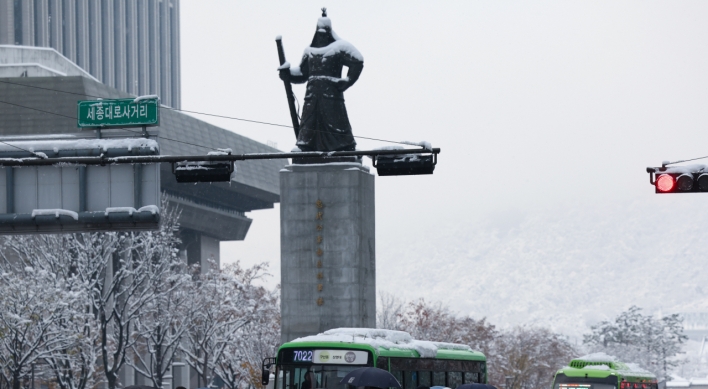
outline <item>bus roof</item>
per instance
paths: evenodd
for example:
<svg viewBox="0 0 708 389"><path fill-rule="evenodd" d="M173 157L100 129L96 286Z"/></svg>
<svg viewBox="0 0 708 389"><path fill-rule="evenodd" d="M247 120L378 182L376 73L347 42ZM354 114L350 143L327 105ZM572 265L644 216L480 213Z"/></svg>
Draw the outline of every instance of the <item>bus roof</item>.
<svg viewBox="0 0 708 389"><path fill-rule="evenodd" d="M440 342L432 342L413 339L409 333L401 331L361 328L336 328L317 335L299 338L282 345L281 348L307 347L342 347L369 350L380 356L399 357L414 357L448 359L477 360L486 360L484 353L473 351L468 345Z"/></svg>
<svg viewBox="0 0 708 389"><path fill-rule="evenodd" d="M561 373L570 377L583 377L604 378L613 375L624 378L632 378L640 380L655 380L656 376L650 372L643 369L636 364L620 362L616 357L602 353L594 353L579 358L573 359L568 366L558 370L557 374Z"/></svg>

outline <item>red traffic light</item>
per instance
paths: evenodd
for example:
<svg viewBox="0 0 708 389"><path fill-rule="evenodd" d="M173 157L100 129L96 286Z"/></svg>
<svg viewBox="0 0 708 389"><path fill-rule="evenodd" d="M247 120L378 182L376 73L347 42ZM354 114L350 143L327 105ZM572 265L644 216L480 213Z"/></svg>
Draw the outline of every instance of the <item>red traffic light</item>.
<svg viewBox="0 0 708 389"><path fill-rule="evenodd" d="M661 174L656 180L656 187L659 192L669 192L673 190L675 185L675 178L668 174Z"/></svg>

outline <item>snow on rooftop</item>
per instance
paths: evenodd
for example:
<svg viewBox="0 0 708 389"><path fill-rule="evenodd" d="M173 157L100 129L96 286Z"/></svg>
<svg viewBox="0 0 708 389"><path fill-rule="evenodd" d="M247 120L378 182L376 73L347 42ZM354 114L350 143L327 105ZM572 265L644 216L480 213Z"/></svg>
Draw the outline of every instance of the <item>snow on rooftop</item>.
<svg viewBox="0 0 708 389"><path fill-rule="evenodd" d="M110 149L125 148L129 150L136 148L148 148L155 151L159 148L158 143L154 139L138 138L105 138L101 139L49 140L44 140L40 139L34 140L11 141L0 143L0 152L28 150L32 152L36 150L52 150L57 153L60 150L102 149L104 151Z"/></svg>
<svg viewBox="0 0 708 389"><path fill-rule="evenodd" d="M466 345L441 342L437 342L425 341L413 339L409 333L401 331L379 329L361 328L336 328L317 335L309 336L296 339L292 342L328 342L359 343L368 344L375 348L407 350L415 350L422 358L431 358L436 357L438 350L460 350L471 351L470 347Z"/></svg>

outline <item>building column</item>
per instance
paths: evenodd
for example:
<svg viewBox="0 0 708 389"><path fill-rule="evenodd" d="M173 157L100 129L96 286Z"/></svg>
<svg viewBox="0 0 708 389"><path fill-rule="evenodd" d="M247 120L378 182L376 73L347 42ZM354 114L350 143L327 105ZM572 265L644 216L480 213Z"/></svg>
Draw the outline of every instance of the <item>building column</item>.
<svg viewBox="0 0 708 389"><path fill-rule="evenodd" d="M173 376L171 388L175 388L181 386L187 388L191 388L190 379L190 369L188 365L184 362L184 358L181 354L180 356L175 358L175 360L172 365L172 376ZM164 389L170 389L166 385Z"/></svg>
<svg viewBox="0 0 708 389"><path fill-rule="evenodd" d="M135 373L133 368L127 365L123 365L119 373L119 378L120 384L124 387L135 385Z"/></svg>
<svg viewBox="0 0 708 389"><path fill-rule="evenodd" d="M63 25L64 21L63 14L63 8L61 0L49 0L49 46L62 54L64 50L63 43Z"/></svg>
<svg viewBox="0 0 708 389"><path fill-rule="evenodd" d="M102 25L101 2L84 0L88 3L88 48L89 64L88 71L101 82L105 83L103 72L103 67L102 62L103 58L102 54L103 50Z"/></svg>
<svg viewBox="0 0 708 389"><path fill-rule="evenodd" d="M150 60L152 56L150 54L150 35L149 12L148 1L143 0L136 3L137 33L137 71L136 75L138 80L138 88L137 95L145 95L150 94L151 90L150 75Z"/></svg>
<svg viewBox="0 0 708 389"><path fill-rule="evenodd" d="M63 27L62 38L63 44L61 52L74 63L78 64L76 56L76 30L77 26L76 17L76 0L66 0L62 2L63 11L62 9L63 24L62 29Z"/></svg>
<svg viewBox="0 0 708 389"><path fill-rule="evenodd" d="M103 47L99 55L102 55L103 76L100 81L109 86L115 87L115 67L116 63L115 52L115 39L116 35L115 28L116 18L114 12L114 0L100 0L101 7L100 16L102 19L102 41Z"/></svg>
<svg viewBox="0 0 708 389"><path fill-rule="evenodd" d="M41 47L50 47L49 30L49 5L47 0L37 0L35 3L35 19L33 20L35 28L35 45Z"/></svg>
<svg viewBox="0 0 708 389"><path fill-rule="evenodd" d="M76 55L76 62L80 67L98 78L95 74L91 72L91 60L89 47L90 43L90 39L91 27L89 23L89 7L88 0L76 0L76 17L75 21L76 27L76 41L75 45Z"/></svg>
<svg viewBox="0 0 708 389"><path fill-rule="evenodd" d="M21 21L21 40L16 37L16 40L20 42L21 45L31 46L35 46L35 37L34 20L35 16L34 5L34 1L26 1L19 3L21 6L20 15Z"/></svg>
<svg viewBox="0 0 708 389"><path fill-rule="evenodd" d="M149 86L146 94L155 94L159 95L161 91L160 78L160 49L161 45L160 38L160 3L156 0L147 0L148 10L148 21L147 25L149 32L149 50L148 54L149 58Z"/></svg>
<svg viewBox="0 0 708 389"><path fill-rule="evenodd" d="M14 4L14 0L0 0L0 44L4 44L11 45L15 44L15 33L14 17L15 13Z"/></svg>
<svg viewBox="0 0 708 389"><path fill-rule="evenodd" d="M171 47L171 62L172 70L171 74L172 96L172 107L179 109L181 108L181 89L180 42L180 28L179 30L180 13L179 0L173 0L171 15L171 27L172 31L170 35L172 40Z"/></svg>
<svg viewBox="0 0 708 389"><path fill-rule="evenodd" d="M113 32L114 50L114 87L120 90L127 91L127 80L126 76L127 70L127 53L126 40L128 32L126 29L126 9L127 5L125 0L121 0L114 2L114 28Z"/></svg>
<svg viewBox="0 0 708 389"><path fill-rule="evenodd" d="M212 261L217 269L220 267L220 257L219 240L200 233L196 231L187 229L181 229L180 233L182 240L182 245L181 250L186 251L187 265L199 265L202 273L206 272L212 269Z"/></svg>
<svg viewBox="0 0 708 389"><path fill-rule="evenodd" d="M170 16L171 10L171 1L165 0L158 4L160 14L159 18L160 48L159 66L160 88L159 94L164 104L172 107L171 76L171 39L170 35L171 31L171 20Z"/></svg>
<svg viewBox="0 0 708 389"><path fill-rule="evenodd" d="M126 0L125 8L126 20L126 47L125 51L126 59L126 91L131 94L140 95L139 91L138 60L138 18L137 14L138 10L136 0Z"/></svg>

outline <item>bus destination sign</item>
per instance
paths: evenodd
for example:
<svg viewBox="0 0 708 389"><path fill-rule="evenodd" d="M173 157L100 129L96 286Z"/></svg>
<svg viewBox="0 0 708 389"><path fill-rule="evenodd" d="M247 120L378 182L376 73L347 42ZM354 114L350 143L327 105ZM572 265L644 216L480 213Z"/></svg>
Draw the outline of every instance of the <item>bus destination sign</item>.
<svg viewBox="0 0 708 389"><path fill-rule="evenodd" d="M368 362L368 353L364 351L348 350L315 350L314 352L313 363L328 364L342 364L363 365Z"/></svg>
<svg viewBox="0 0 708 389"><path fill-rule="evenodd" d="M123 99L105 100L78 101L77 117L78 127L85 128L130 127L134 127L155 126L159 125L159 100L157 96L143 96L143 97Z"/></svg>
<svg viewBox="0 0 708 389"><path fill-rule="evenodd" d="M291 361L297 363L330 364L366 365L368 362L369 353L365 351L355 350L322 349L308 350L301 350L293 349L291 350L285 350L283 356L286 362Z"/></svg>

